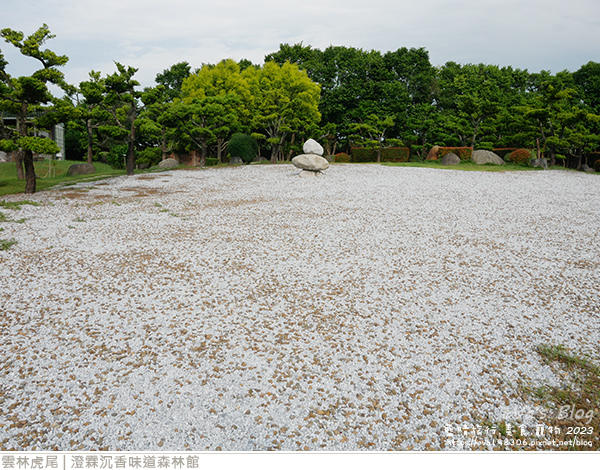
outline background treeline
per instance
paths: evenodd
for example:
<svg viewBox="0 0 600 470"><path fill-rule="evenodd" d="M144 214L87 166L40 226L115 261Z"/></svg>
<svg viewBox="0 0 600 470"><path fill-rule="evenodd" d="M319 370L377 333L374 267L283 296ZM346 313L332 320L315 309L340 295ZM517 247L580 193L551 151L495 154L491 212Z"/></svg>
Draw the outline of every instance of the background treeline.
<svg viewBox="0 0 600 470"><path fill-rule="evenodd" d="M411 160L422 160L433 145L481 149L516 148L539 149L552 165L563 163L569 156L585 162L587 156L598 149L600 142L600 63L590 62L575 72L541 73L492 65L447 63L439 68L433 66L425 49L402 49L384 53L340 46L319 50L309 46L283 44L279 50L265 56L265 65L257 66L245 61L225 60L215 65L207 64L194 71L187 62L176 64L156 76L156 86L139 94L142 110L137 118L136 150L139 160L152 164L172 153L199 152L198 163L205 163L207 158L225 162L228 156L227 143L233 134L246 134L256 140L260 155L273 161L290 159L306 139L315 138L323 144L327 154L350 153L352 147L408 147ZM108 115L99 101L96 119L85 119L93 128L84 129L82 120L70 122L68 128L69 154L82 156L83 135L91 136L86 145L94 155L104 150L115 165L123 160L124 147L118 147L118 132L107 132ZM80 86L79 106L88 108L106 92L106 81L96 74ZM93 97L85 89L95 88Z"/></svg>
<svg viewBox="0 0 600 470"><path fill-rule="evenodd" d="M597 151L600 144L600 63L590 62L575 71L529 73L525 70L481 64L460 65L451 61L440 67L432 66L426 49L404 48L384 53L340 46L317 49L310 46L282 44L278 51L268 54L263 65L228 59L195 69L187 62L177 63L156 76L155 86L141 90L135 76L137 69L116 62L116 72L104 76L92 70L87 80L76 85L66 83L60 69L69 59L40 47L52 36L46 25L30 36L4 28L0 35L25 55L40 62L40 69L28 77L11 77L0 50L0 113L19 117L17 127L0 126L0 148L24 155L25 167L31 164L31 152L53 152L43 140L34 138L36 128L59 122L66 123L66 157L73 160L103 160L116 167L125 167L131 175L136 165L153 165L171 155L198 165L229 161L229 156L238 156L248 161L260 156L273 162L288 160L302 150L302 142L313 137L323 145L327 155L350 153L354 147L377 149L378 158L386 148L402 148L397 159L423 160L432 146L469 147L476 149L527 148L548 158L551 166L575 158L578 166ZM47 84L55 84L65 92L60 99L50 93Z"/></svg>

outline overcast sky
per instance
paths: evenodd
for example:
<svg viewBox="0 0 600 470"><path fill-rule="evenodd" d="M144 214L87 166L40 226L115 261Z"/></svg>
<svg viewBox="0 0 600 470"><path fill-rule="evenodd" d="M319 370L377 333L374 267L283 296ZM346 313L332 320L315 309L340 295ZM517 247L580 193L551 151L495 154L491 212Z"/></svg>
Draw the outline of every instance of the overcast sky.
<svg viewBox="0 0 600 470"><path fill-rule="evenodd" d="M331 45L390 51L403 47L423 47L429 52L431 63L438 66L450 61L461 63L482 63L524 69L534 72L549 70L554 73L564 70L574 71L589 61L600 62L600 0L306 0L300 1L278 0L93 0L0 0L0 28L9 28L31 34L45 22L56 37L45 46L71 60L62 68L68 82L75 84L87 79L91 69L110 74L115 71L114 61L139 68L135 78L145 86L153 86L156 75L177 62L186 61L194 68L228 58L239 60L245 58L256 64L262 64L265 55L278 50L281 43L300 43L322 49ZM14 46L2 41L0 47L9 63L7 70L13 76L29 74L38 66L35 60L21 58Z"/></svg>

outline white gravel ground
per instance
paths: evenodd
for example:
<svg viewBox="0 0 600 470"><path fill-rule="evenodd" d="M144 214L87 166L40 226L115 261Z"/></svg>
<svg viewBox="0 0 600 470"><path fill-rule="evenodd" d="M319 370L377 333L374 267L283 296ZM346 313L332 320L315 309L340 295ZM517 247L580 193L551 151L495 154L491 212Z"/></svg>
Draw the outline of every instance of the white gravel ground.
<svg viewBox="0 0 600 470"><path fill-rule="evenodd" d="M0 254L0 449L5 450L298 450L461 450L449 440L449 432L507 421L530 428L540 422L544 409L524 399L518 384L557 384L558 379L534 351L540 343L561 344L597 358L600 353L600 176L558 171L492 173L360 165L333 165L322 178L301 178L291 164L172 172L116 178L66 189L3 198L39 202L16 211L0 207L0 212L13 221L1 222L0 238L19 242Z"/></svg>

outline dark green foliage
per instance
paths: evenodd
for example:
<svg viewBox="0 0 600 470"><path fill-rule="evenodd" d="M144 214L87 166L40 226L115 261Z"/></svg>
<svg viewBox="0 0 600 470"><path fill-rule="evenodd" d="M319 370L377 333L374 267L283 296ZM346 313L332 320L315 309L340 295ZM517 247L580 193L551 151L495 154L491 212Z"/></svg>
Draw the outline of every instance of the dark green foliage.
<svg viewBox="0 0 600 470"><path fill-rule="evenodd" d="M67 160L72 160L79 161L85 160L86 153L85 149L86 137L84 133L73 126L68 126L65 130L65 151Z"/></svg>
<svg viewBox="0 0 600 470"><path fill-rule="evenodd" d="M150 167L154 166L159 164L162 158L162 152L160 148L156 147L149 147L137 153L136 164L138 165L142 164L146 164Z"/></svg>
<svg viewBox="0 0 600 470"><path fill-rule="evenodd" d="M207 158L206 161L206 166L215 166L219 164L219 159L217 158Z"/></svg>
<svg viewBox="0 0 600 470"><path fill-rule="evenodd" d="M258 145L256 139L249 135L248 134L236 133L231 138L227 147L230 157L239 157L246 163L252 162L256 157L258 153Z"/></svg>
<svg viewBox="0 0 600 470"><path fill-rule="evenodd" d="M106 156L106 161L112 168L117 169L124 169L126 165L125 164L125 160L128 154L128 145L124 144L125 145L116 145L112 146L110 150Z"/></svg>
<svg viewBox="0 0 600 470"><path fill-rule="evenodd" d="M481 142L476 145L476 150L484 150L493 151L493 146L494 146L492 142Z"/></svg>

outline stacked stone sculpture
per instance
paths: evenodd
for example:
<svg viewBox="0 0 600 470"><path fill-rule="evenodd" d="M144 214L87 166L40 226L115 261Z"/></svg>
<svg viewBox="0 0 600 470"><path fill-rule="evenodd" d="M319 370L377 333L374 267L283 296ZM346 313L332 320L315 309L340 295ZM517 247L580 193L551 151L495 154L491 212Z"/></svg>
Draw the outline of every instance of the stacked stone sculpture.
<svg viewBox="0 0 600 470"><path fill-rule="evenodd" d="M310 139L304 143L303 148L304 153L293 158L292 162L296 167L301 169L300 177L313 177L322 175L322 171L327 169L329 165L328 161L323 157L324 149L319 143L312 139Z"/></svg>

